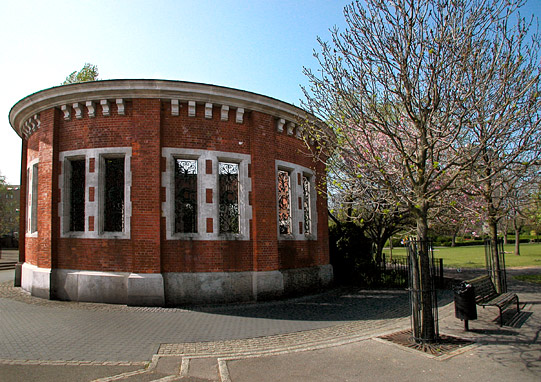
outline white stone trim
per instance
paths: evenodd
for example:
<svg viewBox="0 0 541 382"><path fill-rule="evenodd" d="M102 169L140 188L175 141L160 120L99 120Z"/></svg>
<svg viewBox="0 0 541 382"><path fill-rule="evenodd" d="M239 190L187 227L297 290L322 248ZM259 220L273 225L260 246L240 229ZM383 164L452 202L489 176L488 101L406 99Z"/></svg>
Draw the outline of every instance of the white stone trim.
<svg viewBox="0 0 541 382"><path fill-rule="evenodd" d="M220 86L178 81L156 80L105 80L54 87L37 92L17 102L10 111L10 124L21 137L24 122L33 115L53 107L84 101L96 101L121 98L126 99L136 98L177 99L182 102L191 101L204 103L209 102L220 105L231 105L237 108L261 112L291 121L308 118L315 119L303 110L290 104L269 97L254 93Z"/></svg>
<svg viewBox="0 0 541 382"><path fill-rule="evenodd" d="M277 125L276 123L278 133L282 133L284 129L285 121L284 119L277 119Z"/></svg>
<svg viewBox="0 0 541 382"><path fill-rule="evenodd" d="M100 100L100 104L102 108L102 112L103 116L110 116L110 108L109 101L105 99L101 99L103 100Z"/></svg>
<svg viewBox="0 0 541 382"><path fill-rule="evenodd" d="M293 135L294 130L295 126L295 123L291 122L288 122L287 127L287 134L289 135Z"/></svg>
<svg viewBox="0 0 541 382"><path fill-rule="evenodd" d="M125 115L125 104L123 99L121 98L117 99L116 98L116 102L118 115Z"/></svg>
<svg viewBox="0 0 541 382"><path fill-rule="evenodd" d="M61 191L61 201L59 204L60 228L61 232L61 237L82 237L88 229L88 220L86 214L86 210L88 198L88 160L83 153L80 155L65 155L65 153L60 153L61 171L61 175L59 177L59 187ZM71 167L70 162L74 160L84 160L85 160L85 227L84 231L80 232L69 232L70 222L70 208L71 202L70 198L71 192ZM76 150L79 151L87 151L85 150Z"/></svg>
<svg viewBox="0 0 541 382"><path fill-rule="evenodd" d="M59 157L61 165L61 175L59 176L60 200L58 207L60 222L60 237L64 238L68 237L85 238L118 239L129 239L131 235L131 217L132 213L131 198L131 183L132 179L131 168L131 160L132 150L128 147L115 147L109 148L85 149L60 152ZM102 160L106 157L124 157L124 166L125 176L124 185L125 219L123 232L103 232L103 208L102 204L104 199L103 192L104 185ZM84 232L69 232L69 179L70 173L67 161L77 159L84 159L86 163L85 184L85 228ZM88 222L90 216L94 216L94 230L90 231ZM94 202L89 201L89 191L90 187L94 187ZM94 157L94 173L89 172L90 159Z"/></svg>
<svg viewBox="0 0 541 382"><path fill-rule="evenodd" d="M75 111L75 115L76 119L82 119L83 117L83 107L81 103L75 102L72 106Z"/></svg>
<svg viewBox="0 0 541 382"><path fill-rule="evenodd" d="M290 198L292 233L288 235L282 235L279 231L279 224L277 224L277 235L280 240L317 240L317 196L315 180L315 173L312 169L292 163L279 160L275 160L275 165L276 193L275 200L278 201L278 186L277 182L279 169L289 172L290 176ZM308 176L310 183L310 201L311 223L311 231L308 235L304 231L304 220L303 207L299 209L298 202L300 196L302 202L303 195L302 176ZM276 218L278 223L279 215L279 206L276 202ZM299 233L299 223L303 223L303 233ZM301 185L298 184L298 177L300 173L301 179Z"/></svg>
<svg viewBox="0 0 541 382"><path fill-rule="evenodd" d="M243 123L244 109L245 108L237 108L236 113L236 123L241 124Z"/></svg>
<svg viewBox="0 0 541 382"><path fill-rule="evenodd" d="M278 298L291 293L306 293L328 287L333 279L332 265L324 265L307 268L287 269L268 271L220 272L173 272L163 273L165 289L165 301L169 305L222 303L254 301Z"/></svg>
<svg viewBox="0 0 541 382"><path fill-rule="evenodd" d="M304 130L302 126L297 126L296 131L296 137L300 139L304 138L303 137L303 130Z"/></svg>
<svg viewBox="0 0 541 382"><path fill-rule="evenodd" d="M38 208L39 200L38 202L39 178L39 158L36 158L27 164L27 170L25 174L27 177L27 191L26 212L25 237L38 237Z"/></svg>
<svg viewBox="0 0 541 382"><path fill-rule="evenodd" d="M195 117L196 115L196 102L194 101L188 101L188 116L191 117Z"/></svg>
<svg viewBox="0 0 541 382"><path fill-rule="evenodd" d="M227 105L222 105L221 110L221 121L228 121L229 111L229 106Z"/></svg>
<svg viewBox="0 0 541 382"><path fill-rule="evenodd" d="M40 117L37 113L35 115L27 120L24 124L22 130L22 132L25 138L27 138L35 131L39 129L41 124L40 121Z"/></svg>
<svg viewBox="0 0 541 382"><path fill-rule="evenodd" d="M176 272L145 274L125 272L111 272L64 269L41 268L24 262L21 268L21 288L40 298L87 302L125 304L139 306L157 306L185 304L218 303L253 301L278 298L291 293L305 293L329 286L333 278L332 265L323 265L307 268L287 269L270 271L218 272Z"/></svg>
<svg viewBox="0 0 541 382"><path fill-rule="evenodd" d="M175 99L172 99L171 102L171 115L174 116L179 116L179 100Z"/></svg>
<svg viewBox="0 0 541 382"><path fill-rule="evenodd" d="M61 110L63 111L64 115L64 120L69 121L71 118L71 110L69 106L67 105L61 105Z"/></svg>
<svg viewBox="0 0 541 382"><path fill-rule="evenodd" d="M162 273L152 274L139 274L127 272L113 272L91 271L68 269L53 269L51 274L52 286L52 297L62 300L105 303L111 303L144 306L164 306L164 285ZM31 268L31 272L35 273L37 269ZM23 282L25 278L23 274Z"/></svg>
<svg viewBox="0 0 541 382"><path fill-rule="evenodd" d="M250 240L249 223L252 218L252 208L249 204L249 193L252 189L251 178L248 177L248 169L251 159L249 155L236 153L204 150L173 148L162 148L162 155L166 160L166 170L162 174L162 186L166 191L166 201L162 203L162 215L166 220L166 240L185 240L189 239L202 240ZM196 159L198 167L197 181L198 199L197 226L198 233L174 233L174 158L191 159ZM239 228L240 234L219 234L219 225L218 184L218 162L231 162L239 164L239 211L240 217ZM213 203L206 203L206 189L213 189ZM207 233L206 231L207 218L213 218L213 233ZM212 160L212 174L206 174L206 160Z"/></svg>
<svg viewBox="0 0 541 382"><path fill-rule="evenodd" d="M51 286L51 276L52 272L51 268L41 268L26 262L22 264L21 279L21 287L32 295L38 297L48 299L52 296L50 294Z"/></svg>
<svg viewBox="0 0 541 382"><path fill-rule="evenodd" d="M212 119L212 114L213 104L211 103L205 103L205 118L208 119Z"/></svg>
<svg viewBox="0 0 541 382"><path fill-rule="evenodd" d="M90 118L94 118L95 116L95 105L93 101L86 101L86 106L88 110L88 115Z"/></svg>

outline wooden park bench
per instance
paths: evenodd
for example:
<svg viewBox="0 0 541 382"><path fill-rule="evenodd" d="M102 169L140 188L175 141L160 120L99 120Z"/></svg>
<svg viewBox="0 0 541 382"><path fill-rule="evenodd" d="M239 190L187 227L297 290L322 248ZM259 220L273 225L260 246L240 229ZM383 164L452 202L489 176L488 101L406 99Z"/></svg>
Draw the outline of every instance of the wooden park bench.
<svg viewBox="0 0 541 382"><path fill-rule="evenodd" d="M483 307L490 306L496 306L499 308L500 316L500 326L503 326L503 318L502 313L505 308L516 300L517 308L517 312L520 312L519 303L519 299L517 294L508 292L509 293L497 293L496 289L489 275L484 276L480 276L466 282L472 285L474 288L476 304Z"/></svg>

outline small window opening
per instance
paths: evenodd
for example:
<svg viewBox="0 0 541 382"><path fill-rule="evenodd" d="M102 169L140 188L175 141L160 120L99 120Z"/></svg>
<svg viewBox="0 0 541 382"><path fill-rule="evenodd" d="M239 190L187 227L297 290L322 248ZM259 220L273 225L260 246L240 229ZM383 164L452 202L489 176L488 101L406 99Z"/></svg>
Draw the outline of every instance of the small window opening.
<svg viewBox="0 0 541 382"><path fill-rule="evenodd" d="M105 174L104 205L104 232L123 232L124 228L124 206L125 202L124 185L124 157L120 158L105 158Z"/></svg>
<svg viewBox="0 0 541 382"><path fill-rule="evenodd" d="M80 160L70 160L71 169L70 186L70 231L84 231L85 215L85 159Z"/></svg>
<svg viewBox="0 0 541 382"><path fill-rule="evenodd" d="M197 161L193 160L175 159L175 232L184 233L197 233Z"/></svg>
<svg viewBox="0 0 541 382"><path fill-rule="evenodd" d="M219 227L220 233L239 233L239 165L235 163L231 163L219 162Z"/></svg>
<svg viewBox="0 0 541 382"><path fill-rule="evenodd" d="M280 234L291 234L291 214L290 191L290 174L286 171L278 170L278 195L279 217L279 230Z"/></svg>

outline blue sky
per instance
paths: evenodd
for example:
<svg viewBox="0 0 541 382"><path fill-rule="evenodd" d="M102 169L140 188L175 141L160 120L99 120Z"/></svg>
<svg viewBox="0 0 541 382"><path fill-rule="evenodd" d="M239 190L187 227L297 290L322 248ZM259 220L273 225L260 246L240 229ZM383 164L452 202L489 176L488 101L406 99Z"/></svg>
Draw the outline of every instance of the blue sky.
<svg viewBox="0 0 541 382"><path fill-rule="evenodd" d="M104 1L31 1L20 0L0 2L0 72L3 76L0 94L0 172L12 184L19 183L21 141L9 125L8 114L12 106L19 100L34 92L60 84L68 74L81 68L87 62L98 65L101 79L132 78L149 78L194 81L231 87L258 93L298 105L302 94L299 85L307 83L302 71L303 66L316 68L316 62L312 55L313 49L318 48L317 35L329 41L329 29L335 25L344 29L343 6L350 2L346 0L214 0L144 1L140 0ZM529 0L529 12L541 15L541 0Z"/></svg>

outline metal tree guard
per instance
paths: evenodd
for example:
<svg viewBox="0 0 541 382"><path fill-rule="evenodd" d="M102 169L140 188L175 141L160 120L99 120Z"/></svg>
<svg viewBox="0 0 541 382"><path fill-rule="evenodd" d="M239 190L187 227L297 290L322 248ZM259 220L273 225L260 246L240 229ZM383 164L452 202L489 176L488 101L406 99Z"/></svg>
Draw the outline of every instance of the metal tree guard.
<svg viewBox="0 0 541 382"><path fill-rule="evenodd" d="M434 282L435 272L433 253L433 249L430 242L421 242L414 240L407 241L407 247L409 267L409 294L412 311L411 320L412 333L414 340L418 343L428 343L436 341L439 336L437 296Z"/></svg>
<svg viewBox="0 0 541 382"><path fill-rule="evenodd" d="M499 293L507 293L506 271L503 240L501 237L495 240L490 238L485 240L485 257L487 274L489 275L495 286L500 288ZM493 256L494 251L496 251L496 256Z"/></svg>

